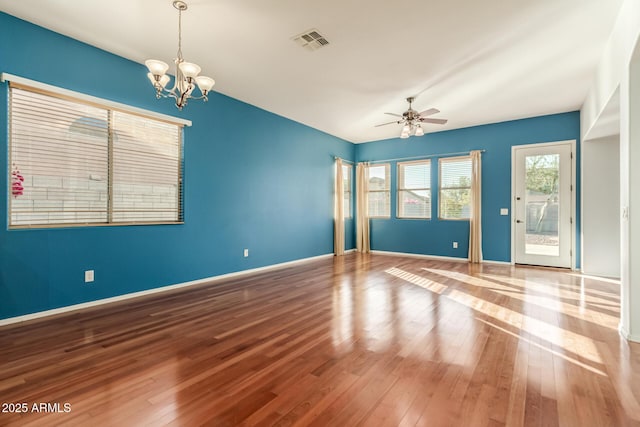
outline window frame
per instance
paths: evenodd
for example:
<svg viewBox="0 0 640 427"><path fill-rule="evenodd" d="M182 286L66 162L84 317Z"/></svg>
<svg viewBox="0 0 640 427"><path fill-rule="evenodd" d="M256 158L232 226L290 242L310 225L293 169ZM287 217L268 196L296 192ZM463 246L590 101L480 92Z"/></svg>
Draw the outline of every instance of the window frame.
<svg viewBox="0 0 640 427"><path fill-rule="evenodd" d="M14 109L12 103L13 90L18 90L46 96L63 101L92 107L104 110L110 119L114 112L128 114L154 122L161 122L176 127L177 144L176 171L176 220L159 219L118 221L113 219L113 210L115 202L113 198L113 186L115 181L112 172L114 167L113 158L113 127L108 119L108 155L106 161L106 165L109 172L107 177L107 206L104 220L95 221L87 219L81 219L71 222L52 222L59 219L47 219L47 223L13 223L14 207L14 199L11 195L11 179L12 167L8 168L8 182L7 225L8 229L54 229L84 227L145 225L158 225L165 224L169 225L184 224L184 126L191 126L191 121L145 110L79 93L4 73L1 74L0 81L9 83L7 93L8 100L7 121L8 165L12 165L15 160L13 152L17 147L12 132ZM73 190L70 194L77 194ZM64 213L64 209L59 212Z"/></svg>
<svg viewBox="0 0 640 427"><path fill-rule="evenodd" d="M369 207L369 195L372 193L386 193L388 202L389 209L386 215L378 215L372 216L370 211L368 217L374 219L391 219L391 163L375 163L367 166L367 207ZM369 185L370 176L369 172L370 168L375 167L380 167L385 166L385 175L386 189L380 190L370 190Z"/></svg>
<svg viewBox="0 0 640 427"><path fill-rule="evenodd" d="M396 199L397 205L396 214L396 218L401 219L432 220L432 203L433 197L431 181L431 158L411 161L399 162L396 164L397 172ZM403 205L401 202L401 192L412 191L410 190L425 191L429 192L429 208L426 216L410 216L402 215L401 209ZM429 187L408 189L403 186L404 182L404 177L402 174L402 169L406 166L417 165L422 164L428 165L428 171Z"/></svg>
<svg viewBox="0 0 640 427"><path fill-rule="evenodd" d="M345 219L349 219L353 218L353 206L352 200L353 192L352 181L353 167L351 164L343 162L342 166L344 195L346 200L348 201L348 214L344 215L344 208L343 210L343 214ZM346 187L344 185L344 181L348 181Z"/></svg>
<svg viewBox="0 0 640 427"><path fill-rule="evenodd" d="M438 219L445 221L470 221L470 216L458 218L443 217L442 210L442 201L443 199L442 194L443 190L460 190L467 189L471 192L471 182L470 182L468 187L442 187L442 163L451 163L456 162L467 161L471 164L471 158L470 154L465 156L460 156L440 158L438 160ZM471 176L469 176L470 180L471 180Z"/></svg>

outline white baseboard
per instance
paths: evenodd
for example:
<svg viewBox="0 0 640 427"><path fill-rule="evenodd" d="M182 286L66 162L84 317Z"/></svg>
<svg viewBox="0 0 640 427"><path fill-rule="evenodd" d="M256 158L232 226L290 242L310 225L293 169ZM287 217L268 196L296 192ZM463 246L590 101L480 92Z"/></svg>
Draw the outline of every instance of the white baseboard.
<svg viewBox="0 0 640 427"><path fill-rule="evenodd" d="M616 281L620 281L620 275L613 274L603 274L602 272L586 271L582 269L575 270L585 276L590 276L591 278L609 280Z"/></svg>
<svg viewBox="0 0 640 427"><path fill-rule="evenodd" d="M427 259L449 261L464 262L468 262L468 258L462 258L442 256L430 255L410 253L398 252L386 251L374 250L369 251L373 254L392 256L397 256L406 257Z"/></svg>
<svg viewBox="0 0 640 427"><path fill-rule="evenodd" d="M499 265L510 266L514 265L513 263L504 261L503 261L484 260L483 259L482 263L487 264L492 264Z"/></svg>
<svg viewBox="0 0 640 427"><path fill-rule="evenodd" d="M619 326L619 332L622 336L624 338L629 341L640 343L640 336L634 334L630 334L623 326L621 323Z"/></svg>
<svg viewBox="0 0 640 427"><path fill-rule="evenodd" d="M206 283L215 282L231 278L284 268L321 259L333 257L333 253L306 258L235 272L190 281L121 295L58 308L14 317L4 319L0 319L0 326L23 322L36 319L102 305L135 298Z"/></svg>
<svg viewBox="0 0 640 427"><path fill-rule="evenodd" d="M427 259L448 261L461 262L468 262L468 258L463 258L442 256L410 253L388 251L372 250L371 253L376 254L382 255L397 256L418 258ZM482 263L485 264L509 265L513 265L509 262L487 260L483 260Z"/></svg>

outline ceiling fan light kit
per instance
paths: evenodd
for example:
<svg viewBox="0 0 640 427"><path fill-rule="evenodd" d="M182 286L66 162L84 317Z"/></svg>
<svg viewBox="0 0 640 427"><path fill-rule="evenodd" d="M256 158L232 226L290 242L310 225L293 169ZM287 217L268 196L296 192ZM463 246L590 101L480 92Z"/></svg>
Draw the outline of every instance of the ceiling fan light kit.
<svg viewBox="0 0 640 427"><path fill-rule="evenodd" d="M438 124L443 125L447 123L448 119L440 119L428 118L428 116L441 112L435 108L431 108L418 113L417 111L412 108L412 103L415 99L413 96L406 99L409 104L409 108L402 115L393 113L384 113L388 115L399 117L401 119L390 122L376 125L376 127L392 124L403 124L400 136L401 139L406 139L412 136L424 136L424 131L421 124L425 123Z"/></svg>
<svg viewBox="0 0 640 427"><path fill-rule="evenodd" d="M207 95L215 84L215 80L209 77L199 75L201 67L194 63L186 62L182 56L181 43L181 18L182 12L187 10L188 6L184 1L176 0L172 4L178 11L179 16L178 21L178 46L177 57L174 61L175 65L175 76L174 85L170 90L166 87L170 80L170 76L165 73L169 70L169 65L162 61L151 59L144 62L149 71L148 77L156 91L156 98L174 98L176 106L180 111L187 104L188 99L208 101ZM195 97L193 93L196 86L199 88L201 95Z"/></svg>

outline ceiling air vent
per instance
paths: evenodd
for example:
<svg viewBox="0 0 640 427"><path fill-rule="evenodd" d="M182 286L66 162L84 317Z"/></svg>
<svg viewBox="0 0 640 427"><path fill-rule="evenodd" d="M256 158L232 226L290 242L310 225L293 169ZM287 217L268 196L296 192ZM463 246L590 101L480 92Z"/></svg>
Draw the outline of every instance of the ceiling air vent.
<svg viewBox="0 0 640 427"><path fill-rule="evenodd" d="M301 46L306 49L310 51L314 51L325 46L329 44L328 40L323 36L316 29L312 29L293 37L292 39Z"/></svg>

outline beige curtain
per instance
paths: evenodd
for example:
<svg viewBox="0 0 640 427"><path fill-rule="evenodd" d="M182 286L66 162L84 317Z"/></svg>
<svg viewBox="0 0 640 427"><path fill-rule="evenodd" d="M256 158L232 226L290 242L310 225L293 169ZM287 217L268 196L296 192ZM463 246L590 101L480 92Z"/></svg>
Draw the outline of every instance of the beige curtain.
<svg viewBox="0 0 640 427"><path fill-rule="evenodd" d="M334 255L339 256L344 255L345 240L344 227L344 195L343 172L343 162L341 158L336 158L335 166L336 170L335 176L334 199Z"/></svg>
<svg viewBox="0 0 640 427"><path fill-rule="evenodd" d="M481 219L481 197L482 193L481 188L481 151L474 150L469 154L471 155L472 169L470 199L470 229L469 252L468 256L471 263L478 263L482 262L482 242Z"/></svg>
<svg viewBox="0 0 640 427"><path fill-rule="evenodd" d="M356 248L358 252L366 253L370 252L369 219L367 198L368 186L368 173L367 164L363 163L358 163L356 167L356 208L357 212L356 225Z"/></svg>

